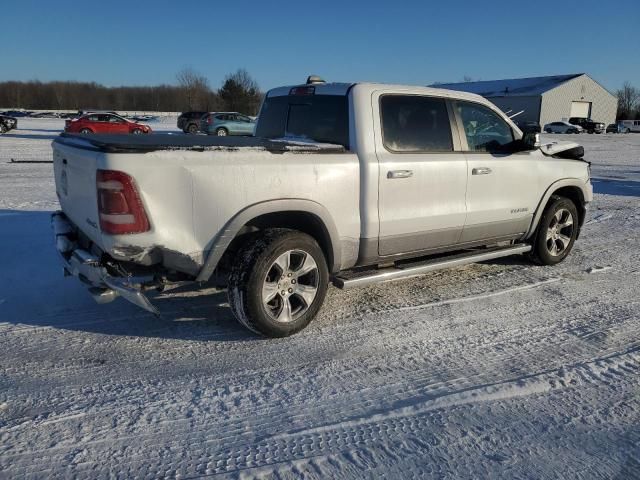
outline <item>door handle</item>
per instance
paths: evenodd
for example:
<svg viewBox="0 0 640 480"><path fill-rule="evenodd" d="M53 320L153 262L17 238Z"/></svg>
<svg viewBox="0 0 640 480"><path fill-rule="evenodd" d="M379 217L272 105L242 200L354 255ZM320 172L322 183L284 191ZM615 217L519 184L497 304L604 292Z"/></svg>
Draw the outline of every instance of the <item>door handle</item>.
<svg viewBox="0 0 640 480"><path fill-rule="evenodd" d="M409 178L413 176L413 171L411 170L394 170L392 171L388 171L387 176L388 179L394 179Z"/></svg>
<svg viewBox="0 0 640 480"><path fill-rule="evenodd" d="M485 167L480 167L478 168L473 168L472 171L472 175L484 175L489 174L492 172L491 168Z"/></svg>

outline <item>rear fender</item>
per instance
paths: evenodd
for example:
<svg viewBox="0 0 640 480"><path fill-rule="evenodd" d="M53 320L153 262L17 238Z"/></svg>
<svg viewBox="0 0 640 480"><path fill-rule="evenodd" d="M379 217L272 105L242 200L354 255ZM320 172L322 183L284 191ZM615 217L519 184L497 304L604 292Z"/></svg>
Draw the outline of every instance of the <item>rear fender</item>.
<svg viewBox="0 0 640 480"><path fill-rule="evenodd" d="M231 243L244 226L252 220L264 215L273 213L293 211L313 214L322 222L330 238L333 262L329 267L331 271L339 270L342 257L342 252L339 234L330 214L323 206L311 200L299 199L283 199L263 202L252 205L239 212L231 219L225 225L207 247L208 254L204 265L197 276L196 281L208 281L223 255Z"/></svg>

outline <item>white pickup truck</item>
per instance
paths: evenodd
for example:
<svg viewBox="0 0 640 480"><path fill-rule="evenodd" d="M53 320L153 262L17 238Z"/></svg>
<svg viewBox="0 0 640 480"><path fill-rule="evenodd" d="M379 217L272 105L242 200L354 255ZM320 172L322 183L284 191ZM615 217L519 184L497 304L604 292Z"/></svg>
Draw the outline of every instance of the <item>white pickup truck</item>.
<svg viewBox="0 0 640 480"><path fill-rule="evenodd" d="M339 289L401 278L447 267L525 253L540 264L553 265L565 259L578 237L592 193L589 164L582 160L583 148L573 143L540 145L524 135L500 110L481 96L443 89L364 83L327 83L312 78L305 84L273 89L266 94L253 138L226 138L157 134L145 136L62 135L52 142L56 187L62 210L52 216L57 245L66 273L80 277L100 303L121 296L157 314L146 293L174 281L211 282L228 290L229 303L236 318L249 329L267 336L287 336L304 328L320 310L330 281Z"/></svg>

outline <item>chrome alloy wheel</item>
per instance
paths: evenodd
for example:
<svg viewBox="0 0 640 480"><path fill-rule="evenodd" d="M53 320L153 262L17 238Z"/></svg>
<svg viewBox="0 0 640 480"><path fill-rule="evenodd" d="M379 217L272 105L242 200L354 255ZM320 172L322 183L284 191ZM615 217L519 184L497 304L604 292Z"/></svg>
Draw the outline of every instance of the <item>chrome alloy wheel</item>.
<svg viewBox="0 0 640 480"><path fill-rule="evenodd" d="M574 223L573 215L566 209L559 209L552 218L547 230L546 241L547 249L550 255L555 256L561 255L569 246L573 235Z"/></svg>
<svg viewBox="0 0 640 480"><path fill-rule="evenodd" d="M278 257L270 268L263 283L262 294L262 302L269 315L277 322L288 323L303 315L311 306L318 292L320 276L316 262L311 255L301 250L289 250Z"/></svg>

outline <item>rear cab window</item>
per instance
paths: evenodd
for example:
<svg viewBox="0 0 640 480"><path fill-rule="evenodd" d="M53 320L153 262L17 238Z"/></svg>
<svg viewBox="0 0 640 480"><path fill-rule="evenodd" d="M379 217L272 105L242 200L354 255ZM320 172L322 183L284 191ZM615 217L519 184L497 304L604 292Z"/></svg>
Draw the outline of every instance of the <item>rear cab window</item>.
<svg viewBox="0 0 640 480"><path fill-rule="evenodd" d="M301 94L292 94L265 98L259 116L255 136L270 139L293 137L303 140L340 145L349 150L349 111L347 95L337 95L315 94L312 88L300 88L311 93ZM299 90L293 87L292 91Z"/></svg>

